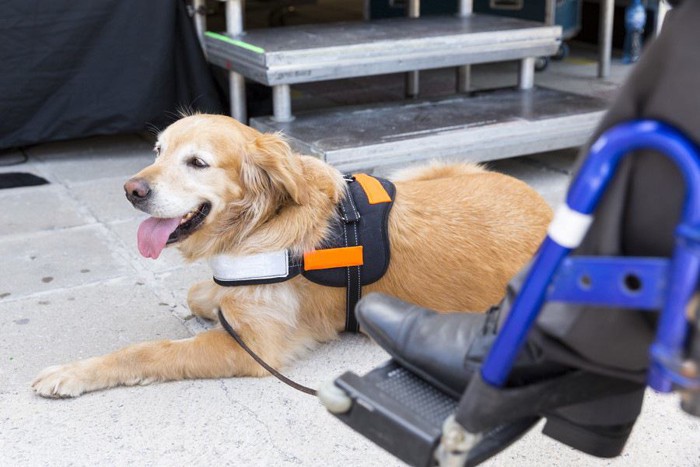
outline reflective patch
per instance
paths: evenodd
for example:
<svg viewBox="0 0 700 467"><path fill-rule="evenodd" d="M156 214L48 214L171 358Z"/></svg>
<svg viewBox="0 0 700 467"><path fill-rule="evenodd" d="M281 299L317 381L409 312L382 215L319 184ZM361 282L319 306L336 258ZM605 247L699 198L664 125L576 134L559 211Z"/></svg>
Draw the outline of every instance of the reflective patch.
<svg viewBox="0 0 700 467"><path fill-rule="evenodd" d="M209 264L212 269L214 278L223 281L237 281L263 279L268 279L286 277L289 273L289 269L288 250L280 250L274 252L245 256L217 255L210 258Z"/></svg>

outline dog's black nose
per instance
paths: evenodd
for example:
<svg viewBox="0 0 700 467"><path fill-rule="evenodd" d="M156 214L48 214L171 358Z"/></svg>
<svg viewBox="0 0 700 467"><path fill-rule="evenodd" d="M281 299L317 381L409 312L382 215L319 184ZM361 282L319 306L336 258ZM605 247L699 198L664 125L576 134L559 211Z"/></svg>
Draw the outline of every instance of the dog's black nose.
<svg viewBox="0 0 700 467"><path fill-rule="evenodd" d="M147 182L143 179L139 178L134 178L127 181L124 186L125 191L128 199L133 202L137 202L142 201L148 198L151 193L151 189Z"/></svg>

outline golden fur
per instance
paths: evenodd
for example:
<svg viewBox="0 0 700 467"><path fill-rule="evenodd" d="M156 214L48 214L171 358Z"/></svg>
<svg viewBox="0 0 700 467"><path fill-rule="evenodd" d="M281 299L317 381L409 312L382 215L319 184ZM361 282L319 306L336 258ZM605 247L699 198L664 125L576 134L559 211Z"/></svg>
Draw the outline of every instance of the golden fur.
<svg viewBox="0 0 700 467"><path fill-rule="evenodd" d="M345 184L340 173L317 158L295 154L279 135L260 133L225 116L195 115L178 120L158 137L159 158L135 177L149 181L154 198L148 213L157 217L180 217L206 200L213 206L202 227L177 245L186 259L195 260L221 253L246 255L288 248L299 253L313 249L323 239L340 197L344 196ZM392 261L384 278L364 288L363 293L379 291L440 311L462 310L483 311L501 299L508 280L527 262L544 237L552 212L541 197L523 182L467 163L447 164L435 163L403 171L394 178L398 192L389 222ZM299 276L284 283L242 287L220 287L210 280L193 285L188 294L189 308L198 317L215 320L219 308L252 349L271 365L280 368L315 343L334 339L345 324L345 289L320 286ZM112 354L45 369L32 384L35 391L45 397L67 397L118 385L146 384L155 381L267 374L219 326L188 339L155 341L129 346ZM197 170L186 163L196 154L210 167Z"/></svg>

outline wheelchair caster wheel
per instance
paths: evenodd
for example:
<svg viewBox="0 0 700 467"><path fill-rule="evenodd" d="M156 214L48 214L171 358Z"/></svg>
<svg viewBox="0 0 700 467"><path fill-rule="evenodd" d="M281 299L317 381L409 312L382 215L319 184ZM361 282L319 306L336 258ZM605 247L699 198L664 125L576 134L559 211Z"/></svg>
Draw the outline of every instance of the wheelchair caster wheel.
<svg viewBox="0 0 700 467"><path fill-rule="evenodd" d="M557 52L552 58L557 61L559 61L563 60L568 57L568 56L570 52L570 48L567 43L562 43L557 51Z"/></svg>
<svg viewBox="0 0 700 467"><path fill-rule="evenodd" d="M333 381L328 381L318 389L317 395L322 405L326 407L328 411L334 414L342 414L348 412L352 405L352 400L344 391L336 386Z"/></svg>
<svg viewBox="0 0 700 467"><path fill-rule="evenodd" d="M535 65L535 69L537 72L541 72L547 69L550 63L550 58L548 57L538 57L536 60Z"/></svg>

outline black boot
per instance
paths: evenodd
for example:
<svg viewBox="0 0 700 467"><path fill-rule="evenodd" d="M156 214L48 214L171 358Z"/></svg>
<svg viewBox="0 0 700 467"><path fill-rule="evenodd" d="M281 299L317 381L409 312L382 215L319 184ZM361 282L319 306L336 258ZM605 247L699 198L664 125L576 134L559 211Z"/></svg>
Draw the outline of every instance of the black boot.
<svg viewBox="0 0 700 467"><path fill-rule="evenodd" d="M387 295L372 293L363 298L357 305L356 314L362 329L400 364L447 393L457 397L463 393L473 374L483 362L495 338L499 323L499 315L504 305L493 307L485 313L440 313L408 303ZM510 377L512 385L520 385L566 371L568 367L543 360L536 345L528 343L519 356Z"/></svg>
<svg viewBox="0 0 700 467"><path fill-rule="evenodd" d="M403 366L439 388L455 397L459 397L468 383L475 366L465 365L465 356L475 340L488 336L487 329L495 328L494 314L460 313L441 314L382 294L375 293L365 296L356 306L356 315L362 329L397 361Z"/></svg>

